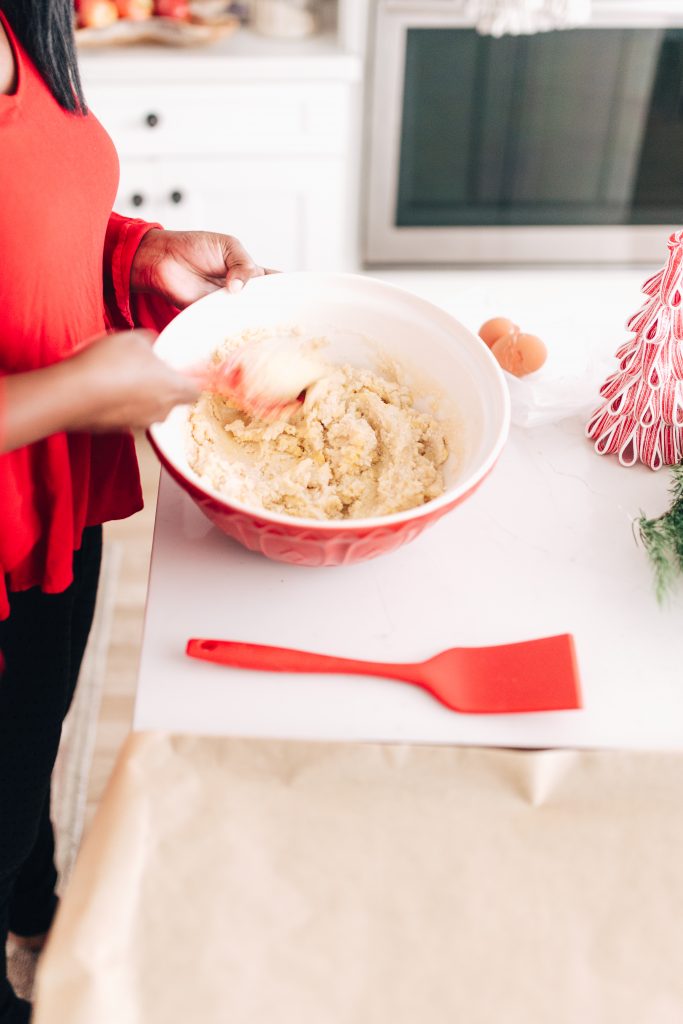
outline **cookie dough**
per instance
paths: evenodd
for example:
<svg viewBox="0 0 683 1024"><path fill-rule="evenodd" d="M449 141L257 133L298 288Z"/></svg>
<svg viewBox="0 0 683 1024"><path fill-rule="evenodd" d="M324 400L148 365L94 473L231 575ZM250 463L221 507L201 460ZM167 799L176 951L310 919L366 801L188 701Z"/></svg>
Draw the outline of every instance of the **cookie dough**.
<svg viewBox="0 0 683 1024"><path fill-rule="evenodd" d="M302 406L288 419L269 424L237 410L225 398L204 393L190 414L191 437L189 463L198 475L220 493L249 506L294 516L326 520L382 516L416 507L444 493L442 468L449 454L445 430L433 415L417 411L411 391L404 384L370 371L349 366L329 366L329 372L309 388Z"/></svg>

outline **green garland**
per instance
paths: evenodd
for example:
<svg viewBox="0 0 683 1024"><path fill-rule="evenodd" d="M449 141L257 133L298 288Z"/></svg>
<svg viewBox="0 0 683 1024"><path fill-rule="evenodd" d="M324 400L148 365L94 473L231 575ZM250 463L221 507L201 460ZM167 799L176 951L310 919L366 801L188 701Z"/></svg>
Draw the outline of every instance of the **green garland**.
<svg viewBox="0 0 683 1024"><path fill-rule="evenodd" d="M678 575L683 573L683 463L671 468L671 503L669 509L658 518L648 519L643 514L637 522L641 540L653 565L657 600L661 603L670 591Z"/></svg>

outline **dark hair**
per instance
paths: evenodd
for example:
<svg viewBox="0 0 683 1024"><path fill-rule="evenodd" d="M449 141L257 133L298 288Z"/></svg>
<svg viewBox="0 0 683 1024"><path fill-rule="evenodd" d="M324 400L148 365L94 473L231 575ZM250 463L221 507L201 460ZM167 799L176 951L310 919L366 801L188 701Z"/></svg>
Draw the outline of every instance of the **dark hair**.
<svg viewBox="0 0 683 1024"><path fill-rule="evenodd" d="M73 0L0 0L0 8L6 15L15 33L59 104L66 110L78 113L87 112L78 68L74 35L74 11Z"/></svg>

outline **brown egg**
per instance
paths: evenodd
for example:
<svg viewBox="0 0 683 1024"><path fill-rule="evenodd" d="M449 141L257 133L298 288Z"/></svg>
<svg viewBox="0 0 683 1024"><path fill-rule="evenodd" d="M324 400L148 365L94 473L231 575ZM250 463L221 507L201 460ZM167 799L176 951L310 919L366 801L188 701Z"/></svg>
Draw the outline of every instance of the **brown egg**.
<svg viewBox="0 0 683 1024"><path fill-rule="evenodd" d="M493 345L491 351L503 369L512 374L519 377L535 372L543 365L547 357L547 349L542 340L536 336L529 334L521 333L517 335L509 334L499 338Z"/></svg>
<svg viewBox="0 0 683 1024"><path fill-rule="evenodd" d="M481 326L478 333L487 346L491 348L496 341L504 335L507 335L519 333L520 328L509 319L504 317L497 317L488 320Z"/></svg>

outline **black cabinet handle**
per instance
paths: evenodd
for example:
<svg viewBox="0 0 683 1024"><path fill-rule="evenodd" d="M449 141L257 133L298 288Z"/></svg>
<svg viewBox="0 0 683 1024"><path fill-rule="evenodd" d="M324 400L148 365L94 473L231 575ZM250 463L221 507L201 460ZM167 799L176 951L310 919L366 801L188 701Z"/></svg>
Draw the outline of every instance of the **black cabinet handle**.
<svg viewBox="0 0 683 1024"><path fill-rule="evenodd" d="M139 193L134 193L131 198L132 203L135 207L139 207L143 205L144 201L144 196Z"/></svg>
<svg viewBox="0 0 683 1024"><path fill-rule="evenodd" d="M171 198L172 203L176 204L180 204L183 200L184 197L182 192L178 190L174 190L171 194L170 198Z"/></svg>
<svg viewBox="0 0 683 1024"><path fill-rule="evenodd" d="M151 112L146 115L145 120L147 125L151 128L156 127L159 123L160 119L159 115L153 112Z"/></svg>

